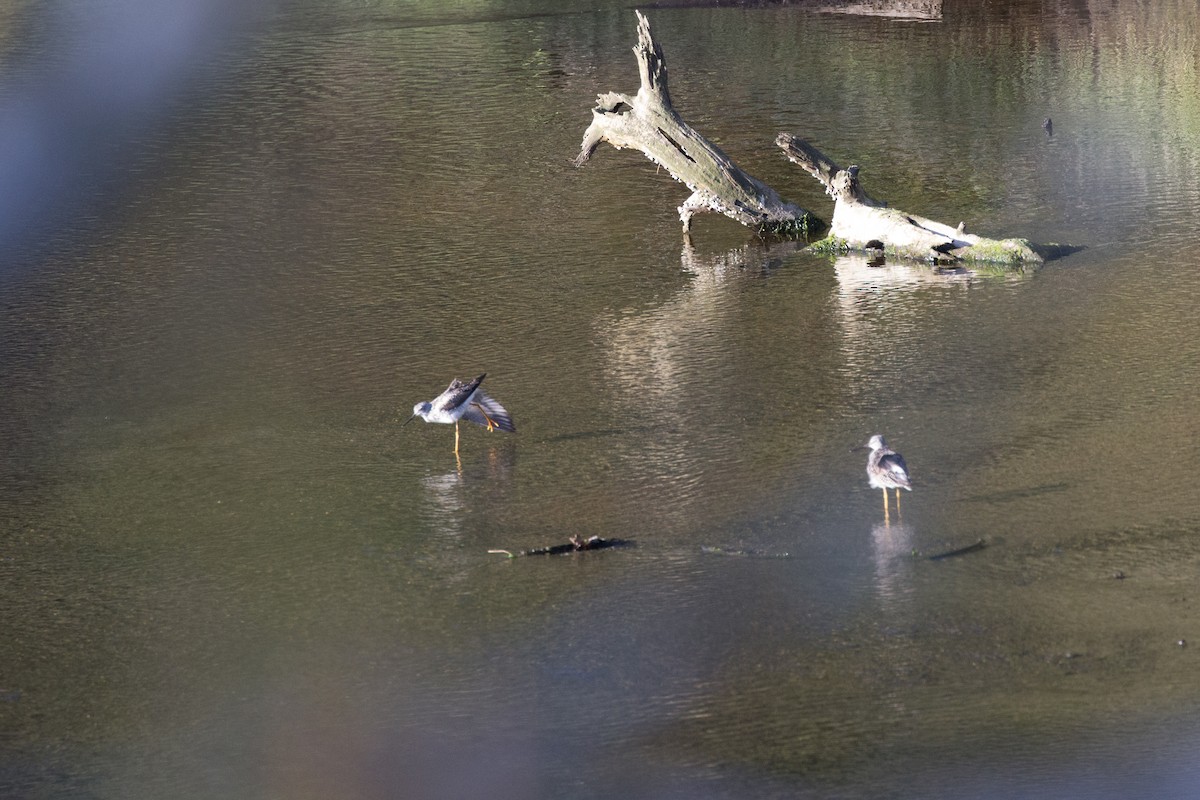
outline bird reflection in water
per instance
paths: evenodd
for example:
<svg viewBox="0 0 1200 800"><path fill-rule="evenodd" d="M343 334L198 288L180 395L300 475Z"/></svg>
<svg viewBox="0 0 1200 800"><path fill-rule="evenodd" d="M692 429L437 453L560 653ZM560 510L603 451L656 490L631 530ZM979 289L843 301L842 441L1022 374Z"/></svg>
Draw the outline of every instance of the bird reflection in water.
<svg viewBox="0 0 1200 800"><path fill-rule="evenodd" d="M875 570L875 588L880 599L885 605L894 604L908 596L911 591L911 574L915 561L913 543L915 539L913 526L901 522L893 523L886 521L872 526L872 553Z"/></svg>

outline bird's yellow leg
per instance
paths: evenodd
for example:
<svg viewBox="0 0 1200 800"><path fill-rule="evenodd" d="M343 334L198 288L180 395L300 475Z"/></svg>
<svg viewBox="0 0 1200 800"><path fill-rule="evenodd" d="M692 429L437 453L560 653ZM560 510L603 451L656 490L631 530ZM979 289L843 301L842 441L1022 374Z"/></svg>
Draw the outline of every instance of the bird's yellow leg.
<svg viewBox="0 0 1200 800"><path fill-rule="evenodd" d="M895 490L896 494L896 501L898 516L900 513L900 499L901 493L900 495L901 490L898 488ZM886 489L885 492L886 494Z"/></svg>
<svg viewBox="0 0 1200 800"><path fill-rule="evenodd" d="M885 515L885 521L887 521L889 516L888 494L886 488L883 491L883 499Z"/></svg>
<svg viewBox="0 0 1200 800"><path fill-rule="evenodd" d="M487 431L492 433L497 426L481 405L477 403L473 403L480 411L487 423Z"/></svg>
<svg viewBox="0 0 1200 800"><path fill-rule="evenodd" d="M454 452L457 457L459 453L459 425L457 419L455 422L455 445Z"/></svg>

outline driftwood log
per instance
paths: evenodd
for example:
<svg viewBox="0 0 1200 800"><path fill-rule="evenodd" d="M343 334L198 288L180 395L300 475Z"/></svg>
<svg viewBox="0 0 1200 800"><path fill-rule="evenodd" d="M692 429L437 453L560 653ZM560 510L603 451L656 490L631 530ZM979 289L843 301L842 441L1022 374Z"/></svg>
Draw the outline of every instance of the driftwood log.
<svg viewBox="0 0 1200 800"><path fill-rule="evenodd" d="M693 192L678 209L685 234L690 230L692 217L703 210L721 213L762 233L804 237L826 226L809 211L782 200L776 191L739 169L727 155L684 122L671 105L665 60L661 48L653 39L647 17L638 10L638 42L635 50L642 82L635 97L613 92L600 95L574 165L583 166L603 141L618 149L637 148ZM868 196L859 183L858 166L840 167L813 146L786 132L775 139L789 159L819 180L836 204L828 236L813 246L831 252L861 250L887 256L944 263L969 261L1019 266L1038 263L1079 249L1062 245L1035 245L1024 239L990 239L966 232L963 223L952 226L892 208Z"/></svg>
<svg viewBox="0 0 1200 800"><path fill-rule="evenodd" d="M806 210L781 199L776 191L740 169L726 154L683 121L671 104L666 64L661 48L652 38L648 18L638 10L638 42L635 50L642 84L634 97L614 92L599 95L591 123L585 132L580 152L573 162L578 167L586 163L600 143L606 142L617 149L632 148L639 150L693 192L678 209L684 232L690 231L692 217L699 212L718 212L761 232L801 234L824 225Z"/></svg>
<svg viewBox="0 0 1200 800"><path fill-rule="evenodd" d="M859 168L853 165L843 169L810 144L788 133L780 133L775 141L789 159L815 177L835 201L835 209L827 239L816 245L849 250L878 250L888 255L946 263L962 260L1020 263L1039 263L1059 248L1034 245L1024 239L991 239L967 233L962 222L955 227L892 208L866 194L859 181Z"/></svg>

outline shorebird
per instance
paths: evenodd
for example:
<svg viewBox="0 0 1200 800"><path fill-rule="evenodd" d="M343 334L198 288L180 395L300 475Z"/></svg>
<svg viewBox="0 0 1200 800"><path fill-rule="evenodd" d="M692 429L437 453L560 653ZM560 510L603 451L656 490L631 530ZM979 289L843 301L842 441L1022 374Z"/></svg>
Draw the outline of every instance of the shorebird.
<svg viewBox="0 0 1200 800"><path fill-rule="evenodd" d="M857 449L870 449L866 470L871 488L883 489L885 520L888 516L888 488L896 489L896 502L898 514L900 510L900 488L911 491L911 486L905 462L902 456L889 448L882 435L872 435L866 447Z"/></svg>
<svg viewBox="0 0 1200 800"><path fill-rule="evenodd" d="M419 417L430 423L455 424L455 455L459 453L459 420L463 419L484 427L490 432L497 429L515 433L515 428L509 414L500 403L487 395L479 388L486 375L485 373L466 383L454 378L446 390L431 401L418 403L413 408L413 414L402 426Z"/></svg>

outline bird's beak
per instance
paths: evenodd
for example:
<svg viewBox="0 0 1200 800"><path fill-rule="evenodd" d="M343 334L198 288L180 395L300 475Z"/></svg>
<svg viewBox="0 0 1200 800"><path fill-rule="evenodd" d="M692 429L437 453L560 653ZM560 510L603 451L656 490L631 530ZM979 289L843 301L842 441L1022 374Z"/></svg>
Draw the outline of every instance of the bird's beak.
<svg viewBox="0 0 1200 800"><path fill-rule="evenodd" d="M400 427L404 427L405 426L414 419L418 415L414 414L408 418Z"/></svg>
<svg viewBox="0 0 1200 800"><path fill-rule="evenodd" d="M869 449L868 445L862 445L858 446L850 447L849 452L857 452Z"/></svg>

